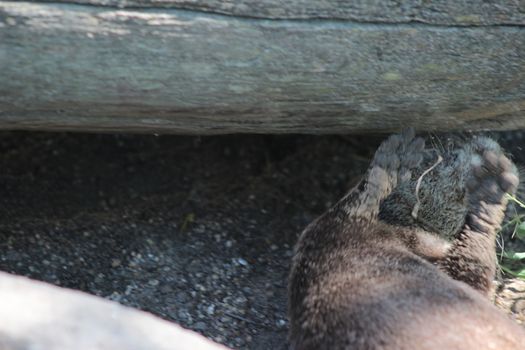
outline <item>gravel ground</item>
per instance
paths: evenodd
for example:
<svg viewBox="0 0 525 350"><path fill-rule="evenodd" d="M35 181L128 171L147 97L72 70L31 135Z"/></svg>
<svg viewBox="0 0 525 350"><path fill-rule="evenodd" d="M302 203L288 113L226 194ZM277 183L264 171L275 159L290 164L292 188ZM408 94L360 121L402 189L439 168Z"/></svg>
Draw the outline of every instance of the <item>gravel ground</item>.
<svg viewBox="0 0 525 350"><path fill-rule="evenodd" d="M363 140L336 137L290 136L237 136L203 137L97 135L2 132L0 136L0 269L70 288L81 290L145 310L194 330L234 348L267 349L284 349L287 331L286 308L286 281L293 244L302 228L336 199L365 168L370 151L375 147L356 147Z"/></svg>
<svg viewBox="0 0 525 350"><path fill-rule="evenodd" d="M285 349L287 329L286 310L286 281L293 244L303 227L334 202L358 179L380 139L376 137L310 136L231 136L197 137L140 135L99 135L22 132L0 132L0 269L66 287L81 290L145 310L199 332L216 341L238 349ZM518 158L522 150L512 141Z"/></svg>

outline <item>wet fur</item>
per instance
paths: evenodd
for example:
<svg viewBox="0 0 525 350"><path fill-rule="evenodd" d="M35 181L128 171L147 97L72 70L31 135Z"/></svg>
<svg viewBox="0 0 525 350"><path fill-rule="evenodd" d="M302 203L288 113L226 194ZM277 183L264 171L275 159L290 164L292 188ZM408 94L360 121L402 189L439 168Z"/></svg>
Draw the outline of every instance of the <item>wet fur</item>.
<svg viewBox="0 0 525 350"><path fill-rule="evenodd" d="M487 298L495 271L495 236L506 206L505 192L514 192L518 182L515 167L503 154L496 143L486 138L479 138L466 145L459 153L460 164L468 164L469 170L461 183L457 202L465 208L464 218L455 230L446 225L448 234L443 236L416 226L389 223L379 219L382 203L401 185L416 181L414 173L422 167L428 154L423 141L409 131L390 137L379 147L363 180L333 207L307 227L298 241L289 280L290 344L294 350L336 349L519 349L525 337L525 332L494 307Z"/></svg>

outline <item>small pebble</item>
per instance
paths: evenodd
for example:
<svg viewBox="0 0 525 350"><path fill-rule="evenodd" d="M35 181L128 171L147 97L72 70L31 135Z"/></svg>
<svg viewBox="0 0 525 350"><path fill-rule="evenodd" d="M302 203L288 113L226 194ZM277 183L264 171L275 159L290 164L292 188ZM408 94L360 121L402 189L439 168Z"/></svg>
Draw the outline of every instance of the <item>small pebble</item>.
<svg viewBox="0 0 525 350"><path fill-rule="evenodd" d="M215 311L215 305L212 304L208 306L206 310L206 311L208 314L209 315L213 315Z"/></svg>
<svg viewBox="0 0 525 350"><path fill-rule="evenodd" d="M198 322L196 322L192 328L199 331L205 331L207 329L207 325L204 322L200 321Z"/></svg>
<svg viewBox="0 0 525 350"><path fill-rule="evenodd" d="M286 326L287 323L286 320L282 319L278 319L280 320L277 320L276 325L281 328L285 326Z"/></svg>

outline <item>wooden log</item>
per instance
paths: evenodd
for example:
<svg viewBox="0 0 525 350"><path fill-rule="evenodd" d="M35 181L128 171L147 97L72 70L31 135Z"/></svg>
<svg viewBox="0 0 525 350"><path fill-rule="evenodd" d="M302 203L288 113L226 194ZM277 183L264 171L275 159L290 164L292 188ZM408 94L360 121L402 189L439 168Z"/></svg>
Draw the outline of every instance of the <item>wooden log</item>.
<svg viewBox="0 0 525 350"><path fill-rule="evenodd" d="M488 5L480 1L436 1L431 7L414 0L401 7L387 1L384 5L361 1L357 5L335 0L318 2L302 0L279 1L155 0L76 0L79 4L0 1L0 129L29 129L190 133L207 134L241 132L270 133L327 133L389 131L408 125L427 130L476 129L482 128L505 129L525 127L525 19L522 4L510 0ZM390 14L388 8L398 9Z"/></svg>
<svg viewBox="0 0 525 350"><path fill-rule="evenodd" d="M222 346L218 345L195 333L141 311L131 309L103 299L80 292L65 289L0 272L0 345L0 349L5 350L37 349L42 350L62 350L66 349L85 350L109 349L118 350L227 350Z"/></svg>
<svg viewBox="0 0 525 350"><path fill-rule="evenodd" d="M480 25L523 25L525 21L525 3L513 0L488 1L470 0L455 1L445 0L422 1L414 0L406 0L402 2L395 0L372 1L368 0L351 1L343 0L291 0L287 1L275 0L256 1L251 0L124 0L52 0L53 2L95 5L119 8L165 8L184 9L251 18L276 19L311 19L348 20L360 22L387 23L395 24L406 23L423 23L437 25L475 26Z"/></svg>

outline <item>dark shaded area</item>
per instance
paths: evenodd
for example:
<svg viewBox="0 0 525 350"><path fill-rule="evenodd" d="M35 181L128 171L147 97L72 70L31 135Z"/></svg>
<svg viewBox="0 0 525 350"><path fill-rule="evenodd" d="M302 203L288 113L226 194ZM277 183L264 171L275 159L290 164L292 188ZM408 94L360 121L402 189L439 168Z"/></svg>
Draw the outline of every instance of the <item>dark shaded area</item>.
<svg viewBox="0 0 525 350"><path fill-rule="evenodd" d="M235 348L266 349L284 349L287 331L286 310L286 282L293 245L301 229L342 195L361 175L381 137L367 136L229 136L195 137L141 135L102 135L23 132L0 132L0 269L70 288L78 289L148 311ZM497 137L520 158L523 137L514 135L507 140Z"/></svg>
<svg viewBox="0 0 525 350"><path fill-rule="evenodd" d="M202 137L101 135L4 132L0 134L0 269L105 297L148 311L191 328L232 347L258 349L283 348L286 336L286 281L293 243L304 226L342 194L366 166L368 157L378 139L300 136L236 136Z"/></svg>

